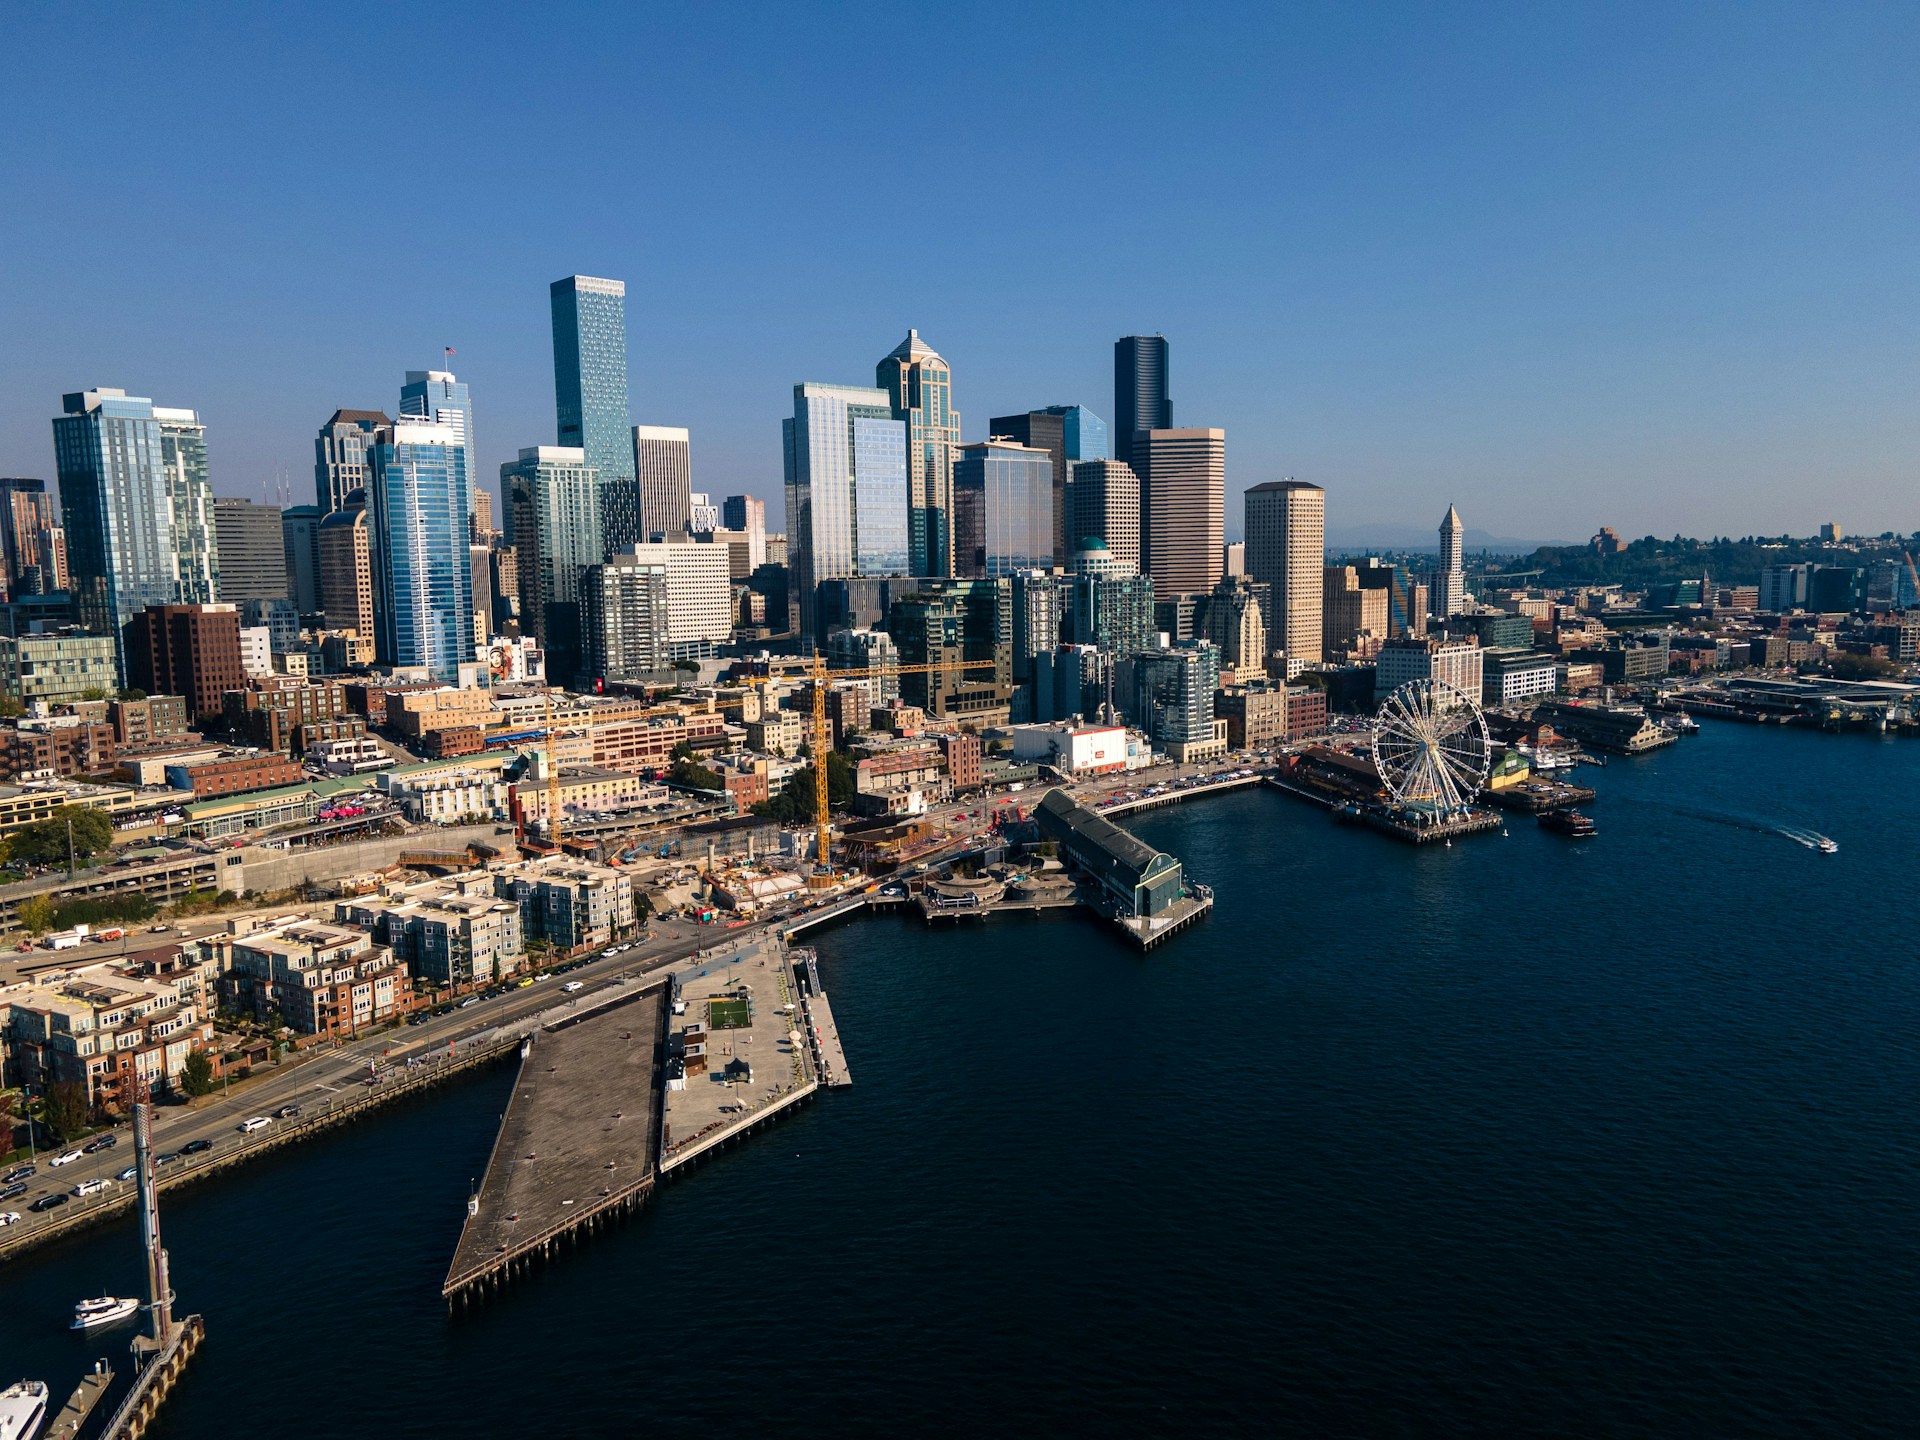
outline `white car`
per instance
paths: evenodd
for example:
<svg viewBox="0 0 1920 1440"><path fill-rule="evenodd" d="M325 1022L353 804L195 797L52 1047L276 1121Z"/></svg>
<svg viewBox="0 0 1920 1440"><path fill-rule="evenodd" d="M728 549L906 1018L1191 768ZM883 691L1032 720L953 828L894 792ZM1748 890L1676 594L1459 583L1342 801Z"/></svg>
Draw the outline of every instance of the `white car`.
<svg viewBox="0 0 1920 1440"><path fill-rule="evenodd" d="M575 993L585 988L584 982L577 981L570 981L563 985L563 991L567 993Z"/></svg>
<svg viewBox="0 0 1920 1440"><path fill-rule="evenodd" d="M49 1159L49 1165L55 1167L63 1166L77 1161L83 1158L83 1153L79 1148Z"/></svg>
<svg viewBox="0 0 1920 1440"><path fill-rule="evenodd" d="M8 1226L19 1223L22 1219L21 1213L9 1211L0 1213L0 1227Z"/></svg>
<svg viewBox="0 0 1920 1440"><path fill-rule="evenodd" d="M243 1134L252 1134L268 1128L271 1123L270 1118L263 1116L254 1116L240 1123L236 1128Z"/></svg>
<svg viewBox="0 0 1920 1440"><path fill-rule="evenodd" d="M94 1179L81 1181L73 1187L70 1193L77 1198L82 1198L105 1191L114 1183L111 1179L103 1178Z"/></svg>

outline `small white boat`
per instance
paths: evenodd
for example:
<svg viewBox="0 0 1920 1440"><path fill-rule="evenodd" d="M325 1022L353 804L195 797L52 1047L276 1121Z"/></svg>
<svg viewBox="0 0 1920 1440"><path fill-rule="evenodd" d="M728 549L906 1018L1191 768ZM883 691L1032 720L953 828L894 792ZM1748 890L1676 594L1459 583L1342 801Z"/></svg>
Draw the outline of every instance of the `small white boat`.
<svg viewBox="0 0 1920 1440"><path fill-rule="evenodd" d="M44 1383L22 1380L0 1391L0 1440L31 1440L39 1431L45 1417L49 1390Z"/></svg>
<svg viewBox="0 0 1920 1440"><path fill-rule="evenodd" d="M114 1324L135 1314L141 1308L139 1299L108 1296L81 1301L77 1304L71 1329L78 1331Z"/></svg>

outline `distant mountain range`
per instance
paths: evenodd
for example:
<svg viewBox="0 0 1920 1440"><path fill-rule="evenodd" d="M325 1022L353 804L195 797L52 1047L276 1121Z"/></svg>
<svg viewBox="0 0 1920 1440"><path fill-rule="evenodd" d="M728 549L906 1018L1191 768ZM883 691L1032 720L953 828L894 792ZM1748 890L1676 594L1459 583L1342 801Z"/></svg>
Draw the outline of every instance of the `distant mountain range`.
<svg viewBox="0 0 1920 1440"><path fill-rule="evenodd" d="M1324 542L1333 551L1429 551L1437 553L1439 548L1438 528L1398 524L1373 524L1333 527L1326 531ZM1465 531L1464 547L1469 553L1482 550L1529 555L1540 547L1585 544L1581 541L1529 539L1495 535L1484 530L1470 528Z"/></svg>

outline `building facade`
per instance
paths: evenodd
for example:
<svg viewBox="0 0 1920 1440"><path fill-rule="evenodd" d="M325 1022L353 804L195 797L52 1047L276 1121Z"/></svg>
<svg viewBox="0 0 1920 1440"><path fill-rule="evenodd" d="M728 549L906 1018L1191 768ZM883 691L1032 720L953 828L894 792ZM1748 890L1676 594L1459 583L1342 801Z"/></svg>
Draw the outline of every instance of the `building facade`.
<svg viewBox="0 0 1920 1440"><path fill-rule="evenodd" d="M148 692L182 696L189 715L195 719L222 713L225 691L245 688L246 678L240 647L240 615L232 605L163 605L145 609L128 622L121 640L128 686Z"/></svg>
<svg viewBox="0 0 1920 1440"><path fill-rule="evenodd" d="M280 508L243 499L216 496L213 511L219 566L219 599L230 602L289 597L290 589L286 563L286 545Z"/></svg>
<svg viewBox="0 0 1920 1440"><path fill-rule="evenodd" d="M1317 666L1324 658L1325 625L1323 612L1325 588L1324 492L1320 487L1291 479L1252 486L1245 494L1246 571L1248 578L1269 588L1273 612L1269 619L1269 642L1291 661Z"/></svg>
<svg viewBox="0 0 1920 1440"><path fill-rule="evenodd" d="M1134 434L1133 467L1139 478L1142 499L1141 546L1143 572L1152 576L1159 596L1210 591L1224 572L1225 435L1223 429L1145 429Z"/></svg>
<svg viewBox="0 0 1920 1440"><path fill-rule="evenodd" d="M371 639L375 633L374 598L370 521L363 491L355 491L348 505L324 518L316 532L319 598L328 624L332 628L349 630Z"/></svg>
<svg viewBox="0 0 1920 1440"><path fill-rule="evenodd" d="M1141 564L1140 535L1141 511L1139 478L1127 463L1112 460L1094 459L1072 464L1065 503L1069 550L1067 561L1091 539L1103 540L1112 557L1138 574Z"/></svg>
<svg viewBox="0 0 1920 1440"><path fill-rule="evenodd" d="M1461 612L1465 608L1466 598L1464 563L1464 528L1456 509L1451 505L1440 527L1440 563L1434 577L1431 596L1435 616L1443 620Z"/></svg>
<svg viewBox="0 0 1920 1440"><path fill-rule="evenodd" d="M469 610L470 594L468 528L472 484L465 470L466 450L461 435L450 425L403 419L377 431L369 453L370 484L368 494L370 560L374 586L376 652L383 663L425 667L436 681L456 681L460 665L474 657Z"/></svg>
<svg viewBox="0 0 1920 1440"><path fill-rule="evenodd" d="M952 374L945 360L910 329L908 337L876 366L876 386L888 394L891 416L905 426L908 503L908 574L933 576L953 576L952 495L954 450L960 443L961 416L952 407Z"/></svg>
<svg viewBox="0 0 1920 1440"><path fill-rule="evenodd" d="M960 578L996 578L1027 570L1046 570L1053 565L1055 525L1055 466L1047 451L1008 441L993 440L960 448L953 467L952 493L953 573Z"/></svg>
<svg viewBox="0 0 1920 1440"><path fill-rule="evenodd" d="M393 423L381 410L337 409L320 430L315 443L315 482L316 504L323 516L343 508L352 494L368 486L367 450L377 429Z"/></svg>
<svg viewBox="0 0 1920 1440"><path fill-rule="evenodd" d="M684 428L637 425L631 428L639 510L637 541L651 541L657 536L670 540L679 539L689 528L691 517L690 433Z"/></svg>
<svg viewBox="0 0 1920 1440"><path fill-rule="evenodd" d="M583 449L544 446L522 449L518 461L501 465L501 483L506 502L506 538L518 557L522 623L539 639L547 653L549 674L564 685L580 671L583 655L579 592L582 572L605 558L603 522L600 506L604 493Z"/></svg>
<svg viewBox="0 0 1920 1440"><path fill-rule="evenodd" d="M601 492L599 505L605 549L594 561L649 537L642 532L629 404L624 281L575 275L550 284L558 446L581 450Z"/></svg>
<svg viewBox="0 0 1920 1440"><path fill-rule="evenodd" d="M579 584L579 606L583 648L583 677L590 682L634 681L671 665L669 589L665 564L643 562L630 550L584 571Z"/></svg>
<svg viewBox="0 0 1920 1440"><path fill-rule="evenodd" d="M1135 448L1139 432L1173 428L1169 383L1170 363L1168 344L1163 335L1123 337L1114 344L1114 394L1113 457L1140 470Z"/></svg>
<svg viewBox="0 0 1920 1440"><path fill-rule="evenodd" d="M885 390L803 383L794 388L794 416L783 423L790 607L804 644L824 637L817 604L819 583L834 578L907 574L911 559L909 425L895 416L891 398ZM942 483L950 491L950 462L943 462Z"/></svg>

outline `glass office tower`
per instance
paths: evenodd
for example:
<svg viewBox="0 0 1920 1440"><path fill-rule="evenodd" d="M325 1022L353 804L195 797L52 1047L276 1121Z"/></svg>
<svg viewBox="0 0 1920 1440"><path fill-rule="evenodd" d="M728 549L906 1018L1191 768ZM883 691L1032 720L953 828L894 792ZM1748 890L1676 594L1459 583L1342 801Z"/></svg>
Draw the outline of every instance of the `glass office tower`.
<svg viewBox="0 0 1920 1440"><path fill-rule="evenodd" d="M1134 437L1141 432L1173 428L1169 384L1169 347L1163 335L1123 337L1114 344L1114 386L1115 390L1113 456L1142 471L1134 450Z"/></svg>
<svg viewBox="0 0 1920 1440"><path fill-rule="evenodd" d="M468 387L448 371L408 371L401 393L400 412L401 417L414 417L449 426L455 433L464 453L463 465L470 488L478 483L477 459ZM469 495L468 512L473 508Z"/></svg>
<svg viewBox="0 0 1920 1440"><path fill-rule="evenodd" d="M540 446L521 450L518 461L501 465L501 484L506 503L506 541L516 552L523 619L548 651L548 676L559 684L570 683L581 670L584 655L579 597L582 571L602 561L605 555L598 479L579 448Z"/></svg>
<svg viewBox="0 0 1920 1440"><path fill-rule="evenodd" d="M426 667L438 683L458 684L459 665L474 658L468 529L471 486L463 437L452 425L404 418L377 431L368 450L371 562L374 581L376 650L382 663Z"/></svg>
<svg viewBox="0 0 1920 1440"><path fill-rule="evenodd" d="M909 432L904 421L894 418L890 395L878 389L805 383L796 386L794 416L783 421L790 605L802 636L823 643L825 629L817 624L816 602L819 583L834 578L906 574L909 558Z"/></svg>
<svg viewBox="0 0 1920 1440"><path fill-rule="evenodd" d="M611 555L647 538L642 534L629 405L624 281L574 275L551 283L550 292L557 416L558 446L584 450L587 464L599 477L604 544Z"/></svg>
<svg viewBox="0 0 1920 1440"><path fill-rule="evenodd" d="M951 523L954 448L960 443L960 415L951 408L952 373L943 358L910 329L908 337L876 366L877 385L889 395L892 417L906 424L910 513L910 570L913 575L944 576L954 574Z"/></svg>
<svg viewBox="0 0 1920 1440"><path fill-rule="evenodd" d="M126 673L122 627L140 610L174 601L174 512L164 463L162 429L151 400L104 387L63 396L63 414L53 419L56 464L76 616L85 628L114 639L116 664L123 684Z"/></svg>
<svg viewBox="0 0 1920 1440"><path fill-rule="evenodd" d="M1053 457L1045 449L997 440L962 447L954 469L954 561L958 574L967 578L996 578L1027 570L1048 570L1054 565L1055 497Z"/></svg>
<svg viewBox="0 0 1920 1440"><path fill-rule="evenodd" d="M154 406L153 414L159 425L162 467L173 512L173 603L206 604L219 601L219 563L213 499L208 472L205 430L194 410Z"/></svg>

